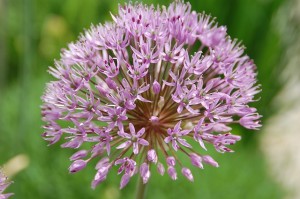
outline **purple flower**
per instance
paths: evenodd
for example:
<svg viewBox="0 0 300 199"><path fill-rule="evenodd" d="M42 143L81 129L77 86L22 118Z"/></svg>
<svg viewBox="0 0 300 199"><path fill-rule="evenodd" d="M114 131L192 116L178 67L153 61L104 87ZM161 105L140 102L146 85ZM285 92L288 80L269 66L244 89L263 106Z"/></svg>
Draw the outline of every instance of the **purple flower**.
<svg viewBox="0 0 300 199"><path fill-rule="evenodd" d="M182 130L181 132L180 127L181 121L179 121L175 126L173 130L172 129L168 129L167 132L169 135L163 140L167 143L171 142L172 144L173 149L176 151L180 148L179 147L178 143L186 147L191 148L191 145L187 143L187 141L181 137L188 135L191 130Z"/></svg>
<svg viewBox="0 0 300 199"><path fill-rule="evenodd" d="M132 123L129 123L129 127L131 134L128 134L123 132L119 132L118 135L124 138L128 139L129 140L123 143L117 147L115 148L120 149L121 149L129 147L131 145L132 145L134 154L138 154L139 153L139 149L138 145L147 146L149 145L148 141L142 138L141 138L145 132L145 128L143 128L136 133L135 130L135 129Z"/></svg>
<svg viewBox="0 0 300 199"><path fill-rule="evenodd" d="M5 190L12 182L7 182L7 177L5 176L4 175L1 169L0 170L0 198L3 199L8 199L11 195L12 197L13 193L9 193L5 194L3 193Z"/></svg>
<svg viewBox="0 0 300 199"><path fill-rule="evenodd" d="M150 167L155 167L158 173L162 175L166 172L174 181L179 170L188 180L194 181L189 165L204 169L204 163L218 168L218 163L211 157L206 154L206 146L211 145L219 152L233 152L228 146L235 144L242 137L230 133L232 124L238 124L249 129L257 129L261 126L259 120L261 116L249 104L256 100L255 95L261 91L257 82L254 62L244 52L244 47L228 36L226 27L220 26L209 16L192 11L190 4L182 1L175 1L167 7L158 8L137 3L129 3L119 7L118 15L112 15L113 22L93 26L82 35L76 42L69 44L68 48L62 50L61 59L48 70L57 80L48 83L43 97L42 116L45 123L43 137L51 144L64 140L62 147L77 150L70 158L71 162L70 172L76 172L88 166L90 161L96 159L96 172L92 185L93 189L106 179L113 167L117 167L120 178L120 188L125 187L133 176L139 173L144 183L148 182L151 175ZM182 162L177 153L182 153L190 157L191 163ZM200 145L191 145L196 141Z"/></svg>

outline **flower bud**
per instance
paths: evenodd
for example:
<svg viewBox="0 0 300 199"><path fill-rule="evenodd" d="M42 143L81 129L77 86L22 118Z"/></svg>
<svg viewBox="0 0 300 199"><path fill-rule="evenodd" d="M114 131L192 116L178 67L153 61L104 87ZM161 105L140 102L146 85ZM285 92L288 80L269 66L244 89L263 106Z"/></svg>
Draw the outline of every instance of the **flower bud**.
<svg viewBox="0 0 300 199"><path fill-rule="evenodd" d="M71 162L72 161L83 158L87 156L88 152L87 150L81 150L73 154L70 158Z"/></svg>
<svg viewBox="0 0 300 199"><path fill-rule="evenodd" d="M150 177L150 173L149 166L147 163L143 163L140 167L140 174L142 178L144 184L146 184L148 181Z"/></svg>
<svg viewBox="0 0 300 199"><path fill-rule="evenodd" d="M87 162L81 159L75 161L70 165L69 170L70 173L75 173L81 170L86 167L86 164Z"/></svg>
<svg viewBox="0 0 300 199"><path fill-rule="evenodd" d="M164 175L165 171L165 169L162 163L159 162L157 166L157 169L160 175Z"/></svg>
<svg viewBox="0 0 300 199"><path fill-rule="evenodd" d="M218 163L210 156L206 155L207 156L202 156L203 161L208 164L210 164L210 165L215 167L219 167Z"/></svg>
<svg viewBox="0 0 300 199"><path fill-rule="evenodd" d="M157 155L154 149L152 149L148 151L147 157L150 162L158 163L157 162Z"/></svg>
<svg viewBox="0 0 300 199"><path fill-rule="evenodd" d="M193 165L199 168L203 169L202 158L198 155L194 153L191 153L190 156L191 161L192 165Z"/></svg>
<svg viewBox="0 0 300 199"><path fill-rule="evenodd" d="M152 88L152 89L155 94L159 94L159 93L161 89L161 87L159 83L155 80L153 83Z"/></svg>
<svg viewBox="0 0 300 199"><path fill-rule="evenodd" d="M177 178L177 173L174 167L173 166L169 166L167 171L169 176L170 176L172 180L176 180Z"/></svg>
<svg viewBox="0 0 300 199"><path fill-rule="evenodd" d="M181 171L184 176L189 180L193 182L194 180L193 176L190 169L186 168L182 168L182 170Z"/></svg>
<svg viewBox="0 0 300 199"><path fill-rule="evenodd" d="M168 158L167 156L167 164L170 166L175 166L176 162L174 157L173 156L169 156Z"/></svg>

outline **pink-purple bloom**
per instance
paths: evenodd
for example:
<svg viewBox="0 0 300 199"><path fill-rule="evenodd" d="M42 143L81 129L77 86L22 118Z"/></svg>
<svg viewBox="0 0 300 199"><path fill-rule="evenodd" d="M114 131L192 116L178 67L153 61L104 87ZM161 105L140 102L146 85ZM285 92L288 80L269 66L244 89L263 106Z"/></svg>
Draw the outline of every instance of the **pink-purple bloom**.
<svg viewBox="0 0 300 199"><path fill-rule="evenodd" d="M93 188L105 180L113 167L117 167L121 179L120 188L125 187L136 173L141 176L143 183L147 183L151 175L150 167L156 167L157 172L162 175L166 173L175 181L180 173L190 181L195 181L189 165L203 169L205 164L218 167L218 163L206 153L206 145L211 145L219 152L233 152L229 147L240 140L240 136L231 134L231 124L239 124L249 129L259 129L261 116L248 104L255 101L254 95L260 92L256 77L256 67L252 60L244 53L244 47L238 42L227 35L226 27L220 26L209 16L191 10L191 4L176 0L167 7L146 6L140 3L128 3L119 7L119 13L112 16L113 22L93 26L79 37L78 41L69 44L68 49L62 49L61 57L49 71L57 79L49 83L43 96L42 115L45 123L43 136L51 145L63 139L62 147L77 150L70 158L72 163L69 169L72 174L89 166L89 162L96 161L96 173L92 184ZM190 163L179 160L179 153L185 154L190 159Z"/></svg>
<svg viewBox="0 0 300 199"><path fill-rule="evenodd" d="M11 195L12 197L13 193L3 193L5 190L12 182L9 182L8 183L7 178L3 173L1 169L0 170L0 199L8 199Z"/></svg>

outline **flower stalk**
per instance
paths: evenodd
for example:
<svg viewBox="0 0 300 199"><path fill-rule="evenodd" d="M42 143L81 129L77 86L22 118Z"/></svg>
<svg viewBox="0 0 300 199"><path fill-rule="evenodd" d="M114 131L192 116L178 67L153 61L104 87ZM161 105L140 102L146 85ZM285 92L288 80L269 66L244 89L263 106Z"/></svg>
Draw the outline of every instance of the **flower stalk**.
<svg viewBox="0 0 300 199"><path fill-rule="evenodd" d="M147 187L148 184L143 183L143 180L140 176L137 183L136 194L136 199L145 199Z"/></svg>

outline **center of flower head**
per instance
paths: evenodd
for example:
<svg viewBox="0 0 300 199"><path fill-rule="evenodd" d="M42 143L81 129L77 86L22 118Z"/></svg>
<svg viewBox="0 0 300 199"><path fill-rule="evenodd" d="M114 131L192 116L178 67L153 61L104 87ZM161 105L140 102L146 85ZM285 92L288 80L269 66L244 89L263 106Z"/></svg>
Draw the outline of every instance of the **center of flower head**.
<svg viewBox="0 0 300 199"><path fill-rule="evenodd" d="M214 21L204 14L197 14L191 11L191 6L180 1L176 1L167 8L157 9L139 4L127 4L119 9L119 16L113 16L114 22L103 25L94 26L83 35L78 42L70 44L68 50L63 50L62 59L56 63L56 68L51 68L50 73L59 79L48 84L43 100L42 115L46 123L44 137L52 144L64 137L69 140L61 146L76 149L87 146L82 143L94 143L91 149L78 151L71 158L73 162L69 169L72 173L83 169L90 160L100 159L96 167L97 171L92 187L105 180L113 165L118 167L118 174L123 173L120 187L123 188L136 173L140 173L144 183L148 181L150 174L149 164L154 164L161 175L166 171L173 180L177 180L177 169L181 168L182 174L189 180L193 181L192 173L177 156L177 152L189 156L192 165L203 169L203 162L215 166L219 166L210 156L204 155L205 144L212 144L218 152L231 152L227 146L235 143L240 137L227 133L232 129L228 126L233 123L239 123L246 128L255 129L260 128L259 117L255 108L249 107L248 103L254 101L254 95L260 91L256 83L255 65L243 52L243 48L228 36L225 27L218 27ZM190 143L194 140L199 143L201 148L195 151Z"/></svg>

